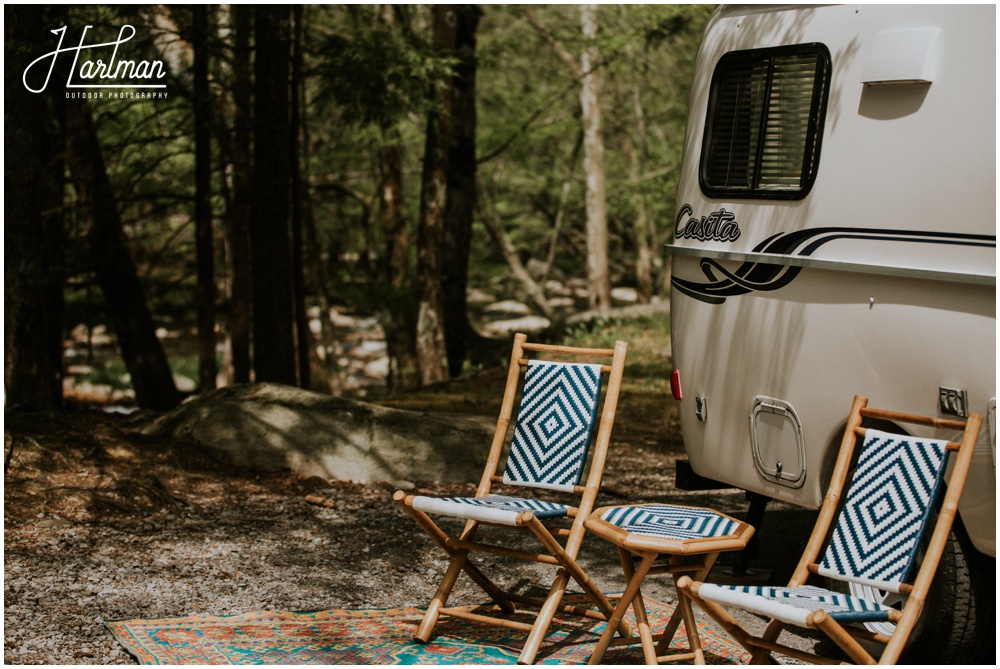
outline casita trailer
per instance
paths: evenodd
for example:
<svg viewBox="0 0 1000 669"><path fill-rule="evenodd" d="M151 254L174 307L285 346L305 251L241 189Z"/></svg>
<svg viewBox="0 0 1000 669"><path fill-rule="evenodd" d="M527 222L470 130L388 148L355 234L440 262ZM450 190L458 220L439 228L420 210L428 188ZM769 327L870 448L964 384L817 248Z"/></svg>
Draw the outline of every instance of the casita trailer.
<svg viewBox="0 0 1000 669"><path fill-rule="evenodd" d="M770 498L814 508L820 505L852 396L866 395L876 407L953 418L975 412L988 416L960 508L960 518L918 641L921 660L959 661L994 645L996 304L995 7L950 5L757 6L723 6L709 23L697 61L672 243L672 344L683 437L691 469L697 475Z"/></svg>

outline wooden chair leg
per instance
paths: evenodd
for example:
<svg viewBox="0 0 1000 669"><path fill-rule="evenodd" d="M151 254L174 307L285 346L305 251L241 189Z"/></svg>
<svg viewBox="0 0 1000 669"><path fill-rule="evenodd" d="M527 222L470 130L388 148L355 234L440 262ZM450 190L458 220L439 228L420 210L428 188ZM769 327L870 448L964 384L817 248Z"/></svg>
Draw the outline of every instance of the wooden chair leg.
<svg viewBox="0 0 1000 669"><path fill-rule="evenodd" d="M567 571L560 567L552 585L548 596L538 612L536 619L518 658L518 664L534 664L537 653L565 593L569 578Z"/></svg>
<svg viewBox="0 0 1000 669"><path fill-rule="evenodd" d="M448 537L442 529L426 514L411 507L412 496L407 496L401 491L397 491L394 495L393 499L398 502L417 524L422 529L435 541L449 557L454 558L457 550L447 544ZM506 614L514 613L515 607L500 587L495 584L470 561L466 560L463 567L468 576L482 588L486 593L500 608ZM471 534L463 534L463 538L471 538Z"/></svg>
<svg viewBox="0 0 1000 669"><path fill-rule="evenodd" d="M706 663L690 599L682 592L682 591L678 591L678 609L681 613L687 636L689 649L694 655L694 664L703 665Z"/></svg>
<svg viewBox="0 0 1000 669"><path fill-rule="evenodd" d="M776 619L772 619L767 626L760 638L763 642L775 643L784 627L784 623ZM762 646L757 646L752 649L750 664L766 664L770 662L771 658L769 650Z"/></svg>
<svg viewBox="0 0 1000 669"><path fill-rule="evenodd" d="M631 560L631 555L623 549L619 549L627 582L626 589L608 620L607 625L588 663L592 664L600 664L606 651L614 636L616 629L623 619L628 607L634 604L642 582L656 558L656 554L651 554L643 557L638 569L634 569ZM648 633L648 620L646 627ZM646 650L644 645L644 655Z"/></svg>
<svg viewBox="0 0 1000 669"><path fill-rule="evenodd" d="M840 625L824 611L820 610L812 614L809 620L810 626L820 629L846 653L857 664L877 664L872 656Z"/></svg>
<svg viewBox="0 0 1000 669"><path fill-rule="evenodd" d="M664 630L661 639L657 645L655 653L659 656L666 654L682 620L680 607L673 612ZM702 555L702 563L695 573L689 577L696 581L703 581L707 577L719 556L719 552ZM677 585L679 578L676 574L674 578L675 590L679 597L683 595ZM671 559L671 564L679 564L682 558L674 555Z"/></svg>
<svg viewBox="0 0 1000 669"><path fill-rule="evenodd" d="M720 606L712 602L705 601L699 597L690 577L685 575L679 578L676 583L676 587L686 595L703 610L751 654L758 648L754 645L755 638L738 624L739 623Z"/></svg>
<svg viewBox="0 0 1000 669"><path fill-rule="evenodd" d="M561 566L581 587L590 599L606 617L611 616L614 608L600 589L579 566L572 555L565 550L538 519L530 514L525 514L527 518L524 524L539 540L551 554L559 560ZM631 631L627 624L619 622L616 626L618 631L622 636L627 637L631 635Z"/></svg>
<svg viewBox="0 0 1000 669"><path fill-rule="evenodd" d="M641 590L641 584L656 558L656 554L643 555L643 560L640 564L640 571L636 572L633 567L631 556L627 550L619 548L620 557L627 582L636 581L635 593L632 599L632 607L636 619L638 631L644 656L644 660L647 665L657 665L657 655L654 644L646 610Z"/></svg>
<svg viewBox="0 0 1000 669"><path fill-rule="evenodd" d="M444 606L465 564L467 557L467 551L459 550L455 554L437 590L430 603L418 629L414 639L422 643L428 642L438 619L440 615L440 611Z"/></svg>

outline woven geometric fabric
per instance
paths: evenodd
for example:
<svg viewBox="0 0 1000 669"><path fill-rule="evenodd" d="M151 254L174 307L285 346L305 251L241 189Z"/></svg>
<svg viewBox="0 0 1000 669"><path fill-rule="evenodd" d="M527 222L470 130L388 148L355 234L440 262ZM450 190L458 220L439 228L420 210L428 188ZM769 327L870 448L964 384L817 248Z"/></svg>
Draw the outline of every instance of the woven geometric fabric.
<svg viewBox="0 0 1000 669"><path fill-rule="evenodd" d="M565 491L569 491L580 482L596 419L602 379L599 365L560 363L533 360L528 363L514 436L503 477L505 483Z"/></svg>
<svg viewBox="0 0 1000 669"><path fill-rule="evenodd" d="M868 429L845 503L820 566L820 574L834 578L871 584L895 592L911 572L921 539L933 508L947 462L946 441L917 438Z"/></svg>
<svg viewBox="0 0 1000 669"><path fill-rule="evenodd" d="M726 536L734 533L738 527L738 523L708 509L703 509L652 504L637 506L622 506L609 509L601 515L601 519L631 533L683 540Z"/></svg>
<svg viewBox="0 0 1000 669"><path fill-rule="evenodd" d="M508 525L514 525L518 516L525 511L530 511L538 518L542 519L566 516L569 507L565 505L526 498L518 498L501 495L490 495L482 498L470 497L436 498L419 496L414 498L412 507L423 512Z"/></svg>
<svg viewBox="0 0 1000 669"><path fill-rule="evenodd" d="M140 665L255 665L286 666L307 664L362 666L408 665L459 666L479 665L498 666L515 664L525 639L523 631L448 616L441 619L429 644L412 642L424 610L414 607L350 610L334 609L311 612L264 611L231 616L199 615L180 618L110 621L105 624L114 637ZM557 611L548 636L548 651L539 655L538 665L586 665L605 623L581 618ZM750 657L742 647L696 612L699 637L704 645L707 664L745 664ZM634 647L609 648L602 665L633 665L642 660L641 651ZM673 605L646 598L650 624L655 630L664 627L675 609ZM520 607L510 618L518 623L533 623L534 610ZM584 595L567 593L564 604L588 607L592 604ZM496 607L487 604L459 607L472 613L496 615ZM670 651L687 646L686 631L682 625ZM630 608L625 620L635 628L636 621Z"/></svg>
<svg viewBox="0 0 1000 669"><path fill-rule="evenodd" d="M783 587L704 584L699 589L699 596L706 600L738 607L764 616L777 618L785 622L806 626L805 618L814 611L822 610L839 622L886 622L891 609L874 602L850 595L812 586L802 586L793 588Z"/></svg>

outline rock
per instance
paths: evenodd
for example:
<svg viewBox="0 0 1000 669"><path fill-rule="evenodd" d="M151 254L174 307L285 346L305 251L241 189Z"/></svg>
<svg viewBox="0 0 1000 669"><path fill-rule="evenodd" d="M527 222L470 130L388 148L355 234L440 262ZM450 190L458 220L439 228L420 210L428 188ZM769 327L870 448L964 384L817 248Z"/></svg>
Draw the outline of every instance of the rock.
<svg viewBox="0 0 1000 669"><path fill-rule="evenodd" d="M474 288L468 288L466 300L469 305L483 305L492 303L496 301L496 297L480 289L472 287Z"/></svg>
<svg viewBox="0 0 1000 669"><path fill-rule="evenodd" d="M508 335L515 332L534 333L539 332L549 327L551 323L548 319L540 316L525 316L520 318L492 322L485 325L484 329L487 334L497 336L501 336Z"/></svg>
<svg viewBox="0 0 1000 669"><path fill-rule="evenodd" d="M546 295L551 298L564 298L571 297L573 293L572 289L565 286L562 282L554 280L547 280L544 285L544 290Z"/></svg>
<svg viewBox="0 0 1000 669"><path fill-rule="evenodd" d="M353 348L349 353L350 356L357 358L369 360L384 356L387 348L386 341L365 341Z"/></svg>
<svg viewBox="0 0 1000 669"><path fill-rule="evenodd" d="M525 265L525 268L532 277L537 279L542 276L548 268L545 262L532 257L528 259Z"/></svg>
<svg viewBox="0 0 1000 669"><path fill-rule="evenodd" d="M141 428L143 433L161 435L199 445L217 459L235 467L269 471L289 469L300 475L352 481L435 480L458 482L477 480L483 471L496 418L435 414L401 410L314 393L276 384L257 383L231 386L197 396Z"/></svg>
<svg viewBox="0 0 1000 669"><path fill-rule="evenodd" d="M178 374L173 374L173 379L176 387L179 392L186 393L194 392L197 388L197 382L191 378Z"/></svg>
<svg viewBox="0 0 1000 669"><path fill-rule="evenodd" d="M513 300L506 300L488 305L483 311L484 315L493 320L504 320L516 317L528 316L532 314L532 310L526 305L520 302Z"/></svg>
<svg viewBox="0 0 1000 669"><path fill-rule="evenodd" d="M38 525L40 528L55 529L59 529L71 527L72 523L64 519L57 517L46 519L39 522Z"/></svg>
<svg viewBox="0 0 1000 669"><path fill-rule="evenodd" d="M638 298L637 289L630 287L617 287L612 289L611 294L613 303L617 306L634 304L638 302Z"/></svg>
<svg viewBox="0 0 1000 669"><path fill-rule="evenodd" d="M365 365L364 370L364 375L370 377L380 379L385 379L388 375L390 362L388 356L384 356Z"/></svg>
<svg viewBox="0 0 1000 669"><path fill-rule="evenodd" d="M300 483L304 489L311 490L323 490L331 487L330 482L325 478L318 476L308 476Z"/></svg>

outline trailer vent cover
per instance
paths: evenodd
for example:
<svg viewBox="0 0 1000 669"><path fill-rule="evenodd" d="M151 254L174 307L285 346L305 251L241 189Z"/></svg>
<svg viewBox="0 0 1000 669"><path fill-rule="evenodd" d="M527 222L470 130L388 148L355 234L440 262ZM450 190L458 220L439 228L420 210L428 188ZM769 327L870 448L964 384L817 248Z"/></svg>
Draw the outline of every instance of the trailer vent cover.
<svg viewBox="0 0 1000 669"><path fill-rule="evenodd" d="M800 419L791 404L782 400L768 397L759 396L754 399L749 416L752 450L755 467L760 476L769 481L791 488L800 488L805 481L806 469L805 449Z"/></svg>

